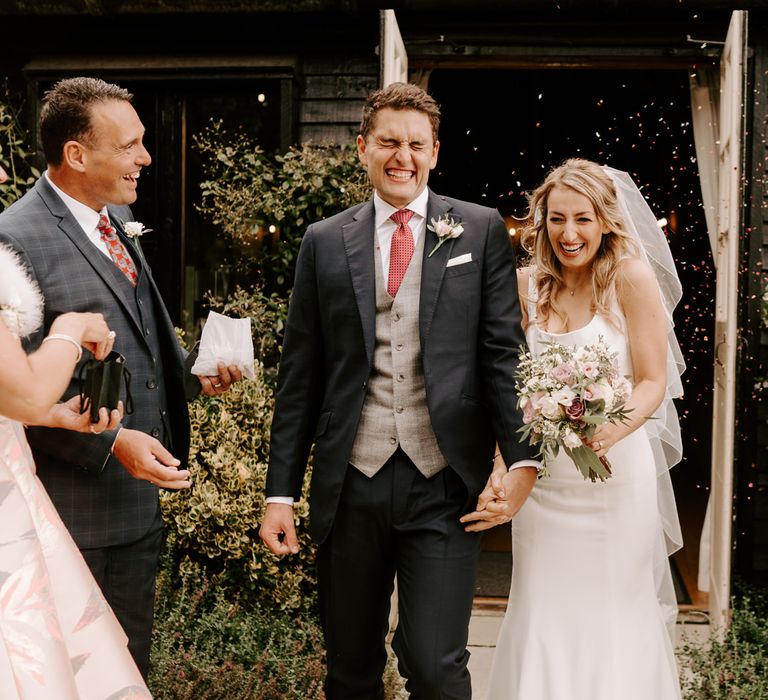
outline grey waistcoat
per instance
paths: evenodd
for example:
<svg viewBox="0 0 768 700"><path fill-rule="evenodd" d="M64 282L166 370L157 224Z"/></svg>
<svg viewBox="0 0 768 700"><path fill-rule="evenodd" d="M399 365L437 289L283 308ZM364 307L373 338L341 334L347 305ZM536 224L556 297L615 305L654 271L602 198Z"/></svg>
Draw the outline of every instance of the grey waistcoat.
<svg viewBox="0 0 768 700"><path fill-rule="evenodd" d="M418 244L395 298L389 296L378 249L374 251L376 290L376 340L372 372L367 385L367 392L350 459L350 463L370 478L387 462L399 445L425 477L429 478L448 465L440 450L432 428L427 404L419 332L419 306L423 252L423 244Z"/></svg>

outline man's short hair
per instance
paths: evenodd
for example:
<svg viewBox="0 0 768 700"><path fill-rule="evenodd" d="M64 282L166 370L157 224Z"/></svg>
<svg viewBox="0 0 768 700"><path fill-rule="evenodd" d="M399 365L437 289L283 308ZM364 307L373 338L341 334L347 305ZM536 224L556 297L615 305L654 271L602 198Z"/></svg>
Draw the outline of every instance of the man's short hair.
<svg viewBox="0 0 768 700"><path fill-rule="evenodd" d="M365 139L374 128L376 115L379 110L386 108L397 110L412 110L425 113L431 122L433 140L437 142L440 119L440 108L436 101L423 89L413 84L395 82L384 88L376 90L370 93L363 107L360 134Z"/></svg>
<svg viewBox="0 0 768 700"><path fill-rule="evenodd" d="M92 135L91 108L95 103L113 100L132 102L134 96L125 89L97 78L85 77L75 77L59 81L44 95L40 119L40 131L42 148L47 164L55 166L61 165L63 157L63 147L66 142L74 140L87 143Z"/></svg>

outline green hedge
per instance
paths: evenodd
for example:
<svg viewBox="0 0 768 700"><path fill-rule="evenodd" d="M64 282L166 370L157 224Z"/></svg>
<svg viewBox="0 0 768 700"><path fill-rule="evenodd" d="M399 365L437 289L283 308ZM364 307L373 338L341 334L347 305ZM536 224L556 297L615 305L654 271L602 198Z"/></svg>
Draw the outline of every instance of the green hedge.
<svg viewBox="0 0 768 700"><path fill-rule="evenodd" d="M151 671L149 685L156 700L314 700L322 697L322 684L325 673L322 638L315 616L305 613L298 615L253 601L252 596L228 586L224 587L202 566L189 560L179 562L171 548L163 560L159 577Z"/></svg>
<svg viewBox="0 0 768 700"><path fill-rule="evenodd" d="M686 644L678 652L683 680L684 697L688 700L768 700L768 591L759 589L742 589L733 602L732 625L721 640L714 638L702 645Z"/></svg>

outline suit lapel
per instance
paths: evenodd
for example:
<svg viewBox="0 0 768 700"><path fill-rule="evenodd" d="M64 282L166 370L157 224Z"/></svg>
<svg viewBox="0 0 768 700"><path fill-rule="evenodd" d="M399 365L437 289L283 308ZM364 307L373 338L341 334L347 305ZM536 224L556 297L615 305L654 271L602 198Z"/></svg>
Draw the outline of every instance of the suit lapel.
<svg viewBox="0 0 768 700"><path fill-rule="evenodd" d="M375 291L375 222L373 201L369 201L359 209L351 222L342 227L342 235L354 292L361 320L365 347L369 362L372 363L375 343L375 330L376 314Z"/></svg>
<svg viewBox="0 0 768 700"><path fill-rule="evenodd" d="M430 256L431 251L435 248L439 240L434 232L425 227L424 244L424 254L422 266L419 317L420 339L423 351L429 333L445 271L455 239L448 240L444 243ZM438 219L451 211L452 206L443 199L437 196L430 190L428 201L426 225L429 226L432 219Z"/></svg>
<svg viewBox="0 0 768 700"><path fill-rule="evenodd" d="M111 291L125 312L140 332L142 328L134 309L125 300L133 289L126 277L111 260L94 246L64 203L52 189L43 177L38 182L38 193L52 214L59 219L58 227L72 242L79 249L83 256Z"/></svg>

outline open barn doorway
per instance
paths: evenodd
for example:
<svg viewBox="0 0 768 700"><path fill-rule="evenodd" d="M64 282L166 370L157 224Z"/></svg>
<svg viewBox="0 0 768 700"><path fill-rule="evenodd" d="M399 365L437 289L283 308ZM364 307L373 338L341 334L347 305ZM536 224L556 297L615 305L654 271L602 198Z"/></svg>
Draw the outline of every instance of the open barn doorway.
<svg viewBox="0 0 768 700"><path fill-rule="evenodd" d="M685 291L675 315L676 331L688 366L684 378L685 396L678 404L684 443L684 460L671 471L685 540L684 547L673 559L679 603L706 608L706 596L697 590L698 547L710 483L715 274L702 204L692 128L688 72L684 70L622 70L550 69L546 70L434 70L429 77L429 90L442 106L440 159L429 184L439 193L497 207L514 229L513 216L521 217L526 209L525 192L536 186L551 167L572 156L583 156L631 173L659 218L668 220L665 228ZM509 528L497 528L485 535L476 595L490 599L507 597L511 569Z"/></svg>

